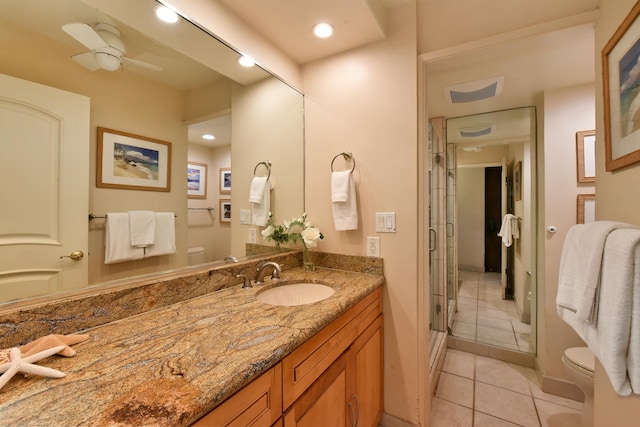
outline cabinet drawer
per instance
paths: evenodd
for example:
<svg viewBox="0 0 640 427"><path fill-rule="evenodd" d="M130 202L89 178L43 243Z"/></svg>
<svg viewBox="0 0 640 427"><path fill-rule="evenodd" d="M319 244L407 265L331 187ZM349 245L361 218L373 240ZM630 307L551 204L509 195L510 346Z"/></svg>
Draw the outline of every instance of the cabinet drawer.
<svg viewBox="0 0 640 427"><path fill-rule="evenodd" d="M192 425L198 427L243 427L247 426L262 427L269 427L282 415L282 383L281 379L282 371L281 363L279 363L243 388L195 423Z"/></svg>
<svg viewBox="0 0 640 427"><path fill-rule="evenodd" d="M282 360L283 377L283 405L286 409L299 397L303 394L308 387L340 356L382 311L381 289L377 289L322 330L289 355Z"/></svg>

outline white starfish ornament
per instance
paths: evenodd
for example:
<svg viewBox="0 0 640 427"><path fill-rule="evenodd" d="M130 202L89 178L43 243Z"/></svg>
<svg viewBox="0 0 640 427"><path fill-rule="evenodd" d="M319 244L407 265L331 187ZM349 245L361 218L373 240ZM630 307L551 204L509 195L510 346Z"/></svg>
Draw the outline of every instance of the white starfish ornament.
<svg viewBox="0 0 640 427"><path fill-rule="evenodd" d="M50 368L33 364L34 363L57 353L65 348L65 346L57 346L50 349L34 354L23 359L21 355L20 349L13 347L10 351L10 362L0 365L0 390L17 372L22 372L26 374L30 374L55 378L61 378L65 376L63 372Z"/></svg>

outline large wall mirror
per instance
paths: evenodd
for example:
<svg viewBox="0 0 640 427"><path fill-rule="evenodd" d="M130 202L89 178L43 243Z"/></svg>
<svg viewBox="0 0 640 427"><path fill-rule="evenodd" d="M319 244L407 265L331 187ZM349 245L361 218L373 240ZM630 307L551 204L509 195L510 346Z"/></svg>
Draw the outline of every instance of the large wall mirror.
<svg viewBox="0 0 640 427"><path fill-rule="evenodd" d="M260 67L243 67L236 62L240 54L213 36L215 29L206 31L197 24L197 16L170 24L157 20L154 10L160 3L154 0L0 0L3 14L0 20L0 44L3 54L0 64L0 74L84 96L89 100L89 133L86 138L89 155L72 161L88 164L87 174L73 179L88 183L88 198L78 226L88 232L83 250L87 255L82 261L88 272L83 286L94 286L132 277L189 267L189 248L203 248L198 262L215 263L231 255L238 259L247 256L246 248L249 243L261 243L260 228L239 215L252 209L248 199L252 177L267 173L258 164L269 161L271 168L271 209L279 219L297 216L303 211L303 95ZM166 192L97 187L98 127L171 143L170 190ZM176 254L105 265L105 214L125 211L146 210L175 213ZM98 61L89 48L94 30L115 27L126 50L121 66ZM0 303L69 290L62 279L45 281L22 294L0 292ZM195 165L206 171L200 178L205 190L195 194L188 189L188 165ZM40 209L46 201L21 196L15 205L28 205L31 212ZM82 29L63 31L62 26L71 23L86 23L93 29L82 35ZM0 227L0 247L9 248L5 243L12 230L9 225ZM0 267L0 283L6 282L12 268ZM0 191L3 197L16 193L6 187ZM205 133L216 136L213 142L201 138ZM78 58L83 53L93 58ZM89 220L90 213L99 217Z"/></svg>

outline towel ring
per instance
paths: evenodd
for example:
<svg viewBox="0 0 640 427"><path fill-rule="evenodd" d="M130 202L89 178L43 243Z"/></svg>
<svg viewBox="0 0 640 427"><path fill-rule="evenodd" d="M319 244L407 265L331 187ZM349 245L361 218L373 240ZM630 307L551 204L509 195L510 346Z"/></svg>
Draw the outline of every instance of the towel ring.
<svg viewBox="0 0 640 427"><path fill-rule="evenodd" d="M271 172L271 162L269 161L263 161L256 164L256 165L254 169L254 176L255 176L257 169L260 165L264 165L267 169L268 171L267 180L269 180Z"/></svg>
<svg viewBox="0 0 640 427"><path fill-rule="evenodd" d="M345 161L350 160L352 161L353 165L351 171L352 174L355 169L355 165L356 165L355 159L352 154L351 152L342 152L337 155L332 159L331 166L331 171L334 172L334 163L337 158L341 156L343 156L345 160Z"/></svg>

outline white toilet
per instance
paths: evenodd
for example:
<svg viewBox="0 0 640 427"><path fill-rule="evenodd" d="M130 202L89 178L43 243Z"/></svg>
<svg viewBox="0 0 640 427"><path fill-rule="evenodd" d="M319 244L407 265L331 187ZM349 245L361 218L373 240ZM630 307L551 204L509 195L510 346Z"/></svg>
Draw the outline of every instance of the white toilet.
<svg viewBox="0 0 640 427"><path fill-rule="evenodd" d="M206 262L206 250L202 247L188 247L188 265L194 265L201 264Z"/></svg>
<svg viewBox="0 0 640 427"><path fill-rule="evenodd" d="M570 380L574 382L583 392L585 396L582 415L582 426L593 426L594 381L595 359L594 354L586 347L575 347L566 349L563 355L562 360Z"/></svg>

